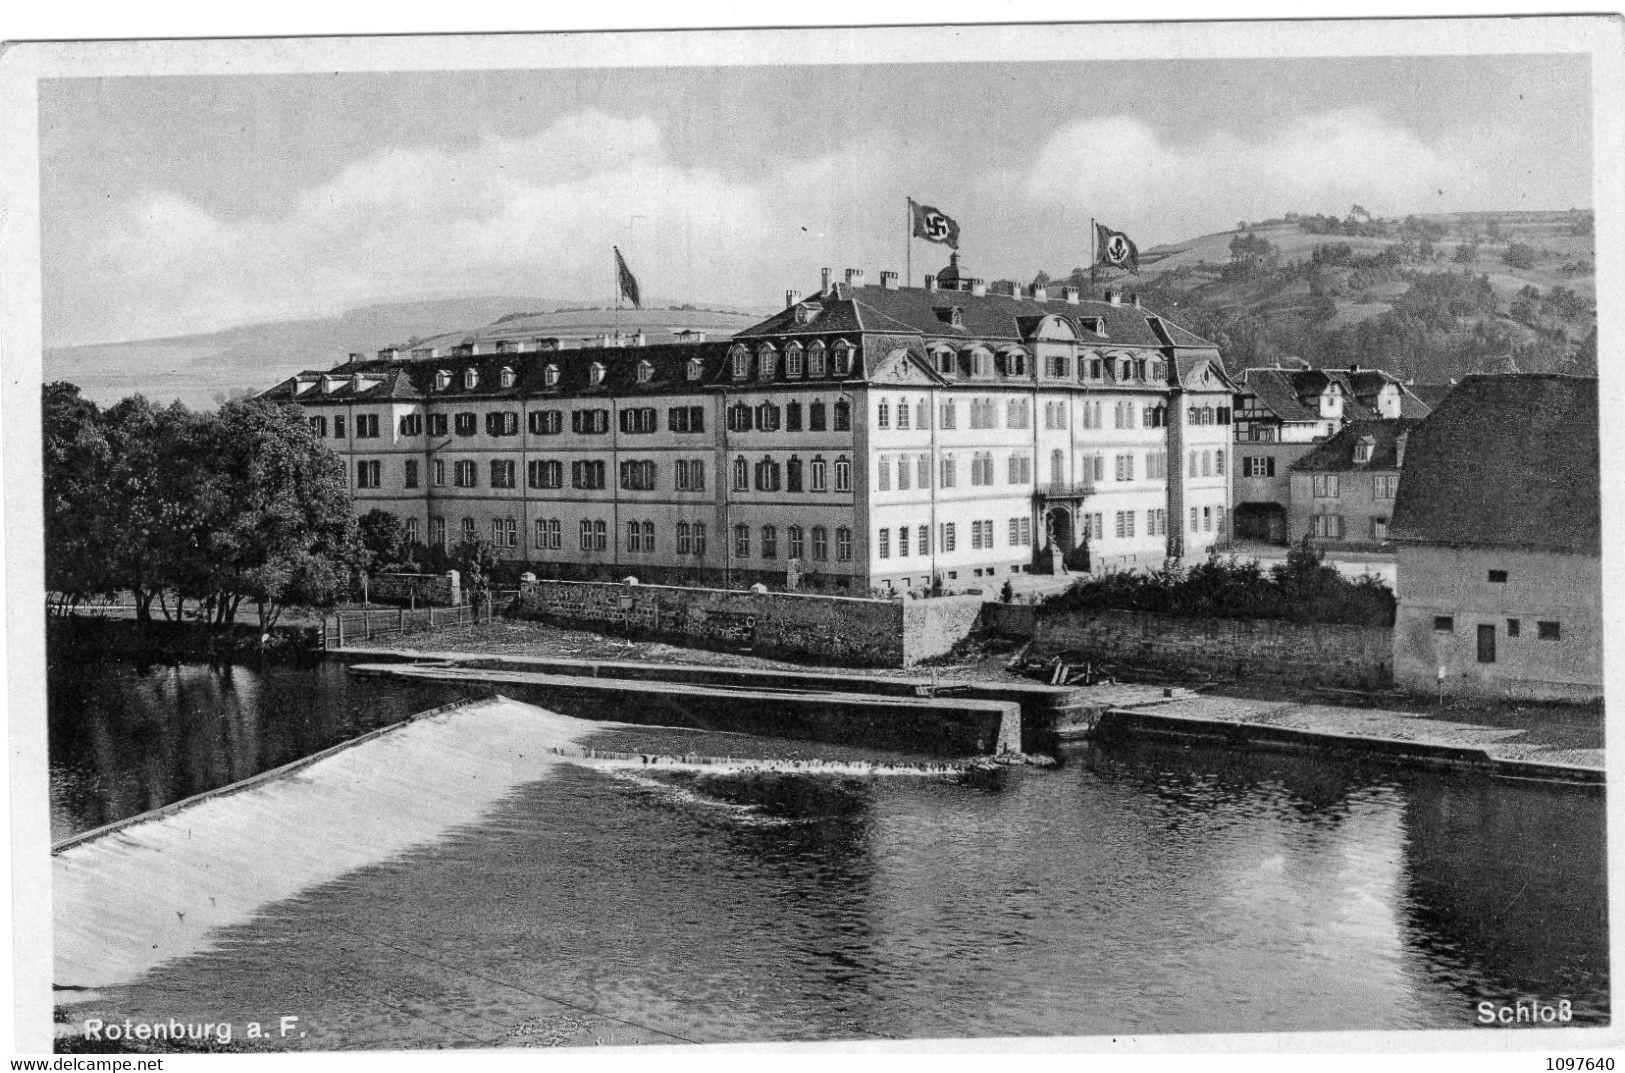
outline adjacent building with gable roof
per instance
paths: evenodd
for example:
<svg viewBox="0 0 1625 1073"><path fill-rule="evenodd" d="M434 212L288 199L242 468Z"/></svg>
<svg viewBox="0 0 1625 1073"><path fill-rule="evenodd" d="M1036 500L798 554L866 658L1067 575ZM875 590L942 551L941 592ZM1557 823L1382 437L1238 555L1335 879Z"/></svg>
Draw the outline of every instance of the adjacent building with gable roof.
<svg viewBox="0 0 1625 1073"><path fill-rule="evenodd" d="M782 311L722 342L560 350L551 340L506 340L422 353L391 352L296 376L265 394L299 404L330 444L348 458L357 512L379 507L404 517L415 539L438 544L479 536L538 575L737 585L758 583L842 592L989 585L1018 572L1152 566L1229 540L1232 395L1215 346L1117 293L1091 300L1072 287L993 292L955 267L948 285L927 275L924 287L902 287L892 271L869 285L855 268L809 295L789 290Z"/></svg>
<svg viewBox="0 0 1625 1073"><path fill-rule="evenodd" d="M1418 424L1418 418L1362 419L1349 422L1335 436L1313 447L1291 466L1290 532L1307 535L1312 544L1326 548L1391 550L1389 530L1409 433Z"/></svg>
<svg viewBox="0 0 1625 1073"><path fill-rule="evenodd" d="M1473 375L1462 380L1408 437L1404 472L1389 532L1398 547L1399 605L1394 634L1395 681L1408 688L1525 698L1592 699L1602 694L1601 527L1597 379L1545 374Z"/></svg>

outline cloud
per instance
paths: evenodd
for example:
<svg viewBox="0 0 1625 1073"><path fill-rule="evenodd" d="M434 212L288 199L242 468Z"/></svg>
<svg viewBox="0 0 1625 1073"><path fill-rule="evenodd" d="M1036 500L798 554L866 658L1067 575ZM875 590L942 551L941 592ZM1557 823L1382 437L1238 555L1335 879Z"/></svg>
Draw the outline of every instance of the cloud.
<svg viewBox="0 0 1625 1073"><path fill-rule="evenodd" d="M1117 227L1137 226L1150 242L1171 241L1233 225L1233 221L1280 215L1288 211L1344 213L1356 201L1379 215L1484 208L1483 199L1493 194L1482 189L1481 146L1457 137L1430 144L1410 130L1362 110L1333 110L1307 115L1279 129L1250 135L1216 131L1190 144L1173 144L1137 118L1118 116L1082 120L1057 131L1038 152L1023 188L1036 203L1078 203L1108 216Z"/></svg>

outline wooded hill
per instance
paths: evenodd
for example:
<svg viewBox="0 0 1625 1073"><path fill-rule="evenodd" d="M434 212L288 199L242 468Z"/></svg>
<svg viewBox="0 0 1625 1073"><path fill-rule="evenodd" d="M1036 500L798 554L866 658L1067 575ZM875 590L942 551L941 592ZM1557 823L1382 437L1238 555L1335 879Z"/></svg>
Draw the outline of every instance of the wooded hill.
<svg viewBox="0 0 1625 1073"><path fill-rule="evenodd" d="M1474 372L1553 372L1596 375L1597 345L1593 215L1588 211L1445 214L1381 220L1356 207L1345 217L1290 214L1276 219L1239 223L1237 229L1141 252L1138 274L1100 270L1092 286L1138 292L1145 304L1217 343L1231 371L1297 356L1318 367L1374 366L1422 383L1441 383ZM1038 280L1090 285L1087 268Z"/></svg>

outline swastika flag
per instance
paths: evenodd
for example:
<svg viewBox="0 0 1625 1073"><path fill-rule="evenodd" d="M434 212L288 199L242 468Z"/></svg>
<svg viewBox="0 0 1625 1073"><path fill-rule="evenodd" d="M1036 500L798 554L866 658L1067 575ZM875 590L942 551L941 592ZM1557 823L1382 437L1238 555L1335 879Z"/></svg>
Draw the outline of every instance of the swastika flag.
<svg viewBox="0 0 1625 1073"><path fill-rule="evenodd" d="M936 243L946 244L957 251L959 236L959 226L955 220L933 206L920 205L910 199L908 203L913 217L912 236Z"/></svg>
<svg viewBox="0 0 1625 1073"><path fill-rule="evenodd" d="M1137 246L1125 233L1113 230L1096 222L1098 246L1098 263L1115 268L1123 268L1133 272L1138 272L1138 255Z"/></svg>

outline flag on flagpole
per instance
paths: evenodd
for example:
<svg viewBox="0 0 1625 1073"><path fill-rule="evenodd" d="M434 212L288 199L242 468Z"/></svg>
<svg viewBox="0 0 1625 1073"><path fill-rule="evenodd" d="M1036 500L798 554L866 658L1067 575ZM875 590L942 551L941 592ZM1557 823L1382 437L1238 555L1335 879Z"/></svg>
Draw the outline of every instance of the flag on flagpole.
<svg viewBox="0 0 1625 1073"><path fill-rule="evenodd" d="M1096 226L1098 243L1098 263L1105 266L1123 269L1133 272L1138 272L1138 252L1136 244L1123 232L1111 229L1097 222Z"/></svg>
<svg viewBox="0 0 1625 1073"><path fill-rule="evenodd" d="M628 267L618 248L613 246L618 272L619 288L620 294L632 302L635 308L641 309L639 287L636 279Z"/></svg>
<svg viewBox="0 0 1625 1073"><path fill-rule="evenodd" d="M933 206L920 205L909 198L908 203L912 214L913 222L912 236L936 243L946 244L957 251L959 239L959 226L955 220Z"/></svg>

